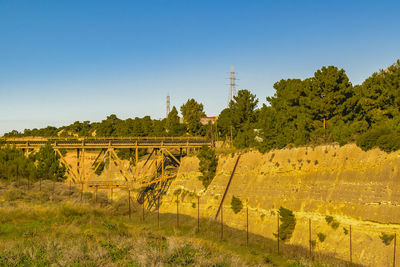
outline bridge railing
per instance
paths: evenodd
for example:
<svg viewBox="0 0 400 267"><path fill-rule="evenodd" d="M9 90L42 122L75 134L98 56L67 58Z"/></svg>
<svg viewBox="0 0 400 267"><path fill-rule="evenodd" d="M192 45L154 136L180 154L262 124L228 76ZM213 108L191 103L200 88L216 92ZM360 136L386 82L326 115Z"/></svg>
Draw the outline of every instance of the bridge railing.
<svg viewBox="0 0 400 267"><path fill-rule="evenodd" d="M130 140L128 141L145 140L186 140L190 141L203 140L205 141L209 139L204 137L192 136L162 137L156 137L148 136L144 137L140 136L130 137L42 137L34 136L30 137L4 137L0 138L0 141L60 141L75 141L98 140L107 140L105 141L114 140Z"/></svg>

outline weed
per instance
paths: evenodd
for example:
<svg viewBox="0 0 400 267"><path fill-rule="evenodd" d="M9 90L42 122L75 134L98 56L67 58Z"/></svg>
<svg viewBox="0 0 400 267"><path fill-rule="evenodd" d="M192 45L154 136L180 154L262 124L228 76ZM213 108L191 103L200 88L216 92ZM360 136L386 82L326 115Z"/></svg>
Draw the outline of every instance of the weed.
<svg viewBox="0 0 400 267"><path fill-rule="evenodd" d="M196 252L190 245L186 244L185 245L174 250L172 254L167 258L166 262L169 264L180 266L185 266L190 265L195 263L195 260Z"/></svg>

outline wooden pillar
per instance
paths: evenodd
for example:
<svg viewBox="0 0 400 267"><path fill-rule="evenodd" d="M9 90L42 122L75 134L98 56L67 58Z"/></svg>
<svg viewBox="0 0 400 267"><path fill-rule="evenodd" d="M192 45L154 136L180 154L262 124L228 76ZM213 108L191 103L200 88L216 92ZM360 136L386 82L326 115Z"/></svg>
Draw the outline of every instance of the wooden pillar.
<svg viewBox="0 0 400 267"><path fill-rule="evenodd" d="M77 148L77 171L78 179L81 180L80 177L80 150L81 149Z"/></svg>
<svg viewBox="0 0 400 267"><path fill-rule="evenodd" d="M138 150L137 141L136 144L135 156L135 160L136 166L137 166L139 159L139 154Z"/></svg>
<svg viewBox="0 0 400 267"><path fill-rule="evenodd" d="M161 177L164 178L164 151L161 151L162 166L162 173Z"/></svg>

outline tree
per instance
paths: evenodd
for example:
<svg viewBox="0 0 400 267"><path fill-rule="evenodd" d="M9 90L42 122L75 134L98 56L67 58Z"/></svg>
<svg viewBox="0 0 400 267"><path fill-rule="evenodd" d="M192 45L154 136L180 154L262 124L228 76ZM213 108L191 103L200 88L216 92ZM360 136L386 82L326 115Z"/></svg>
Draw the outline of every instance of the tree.
<svg viewBox="0 0 400 267"><path fill-rule="evenodd" d="M217 157L216 159L215 151L207 146L203 146L201 150L197 156L200 161L199 164L199 169L202 174L202 176L198 178L201 180L203 184L206 189L212 181L215 176L218 162Z"/></svg>
<svg viewBox="0 0 400 267"><path fill-rule="evenodd" d="M239 90L237 96L234 96L234 100L230 101L229 107L231 110L231 114L232 126L236 129L244 130L250 126L250 124L256 122L256 116L255 109L258 103L258 100L254 94L251 94L249 90L243 89L245 90Z"/></svg>
<svg viewBox="0 0 400 267"><path fill-rule="evenodd" d="M281 223L279 227L279 231L276 235L274 232L274 235L284 242L289 241L292 236L294 230L296 225L296 219L294 213L290 210L283 207L280 207L279 212L279 218Z"/></svg>
<svg viewBox="0 0 400 267"><path fill-rule="evenodd" d="M219 132L222 136L225 135L233 135L234 145L239 148L251 146L254 142L255 134L254 130L255 128L255 123L257 119L257 113L255 110L258 104L258 100L254 94L251 94L249 90L239 90L238 93L230 103L228 108L223 110L219 116L218 121Z"/></svg>
<svg viewBox="0 0 400 267"><path fill-rule="evenodd" d="M175 106L174 105L172 109L169 113L166 122L166 127L165 127L168 134L168 135L173 136L179 136L183 134L184 130L183 125L181 125L177 110Z"/></svg>
<svg viewBox="0 0 400 267"><path fill-rule="evenodd" d="M185 124L188 132L193 135L199 134L200 130L202 126L200 122L200 117L206 116L205 112L203 110L203 104L197 102L193 99L189 99L185 104L181 106L180 110Z"/></svg>
<svg viewBox="0 0 400 267"><path fill-rule="evenodd" d="M40 179L48 179L54 181L61 180L65 178L65 167L60 165L59 156L55 154L55 151L49 143L44 146L40 148L39 152L35 154L35 159L37 167L37 174Z"/></svg>
<svg viewBox="0 0 400 267"><path fill-rule="evenodd" d="M349 111L344 104L353 94L352 86L344 70L333 66L329 66L327 67L323 67L319 70L315 72L314 76L311 80L311 86L308 93L314 120L322 121L324 129L326 128L326 121L331 119L336 116L341 117L346 116Z"/></svg>

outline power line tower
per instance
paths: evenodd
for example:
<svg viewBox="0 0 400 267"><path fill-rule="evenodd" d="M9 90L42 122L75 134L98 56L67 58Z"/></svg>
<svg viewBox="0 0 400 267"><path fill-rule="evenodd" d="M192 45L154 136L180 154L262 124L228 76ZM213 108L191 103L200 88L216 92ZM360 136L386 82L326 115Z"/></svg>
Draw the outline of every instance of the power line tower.
<svg viewBox="0 0 400 267"><path fill-rule="evenodd" d="M233 97L236 96L236 85L237 87L236 80L238 80L235 75L237 74L234 70L234 65L232 65L230 73L230 77L229 78L230 82L229 86L230 86L229 90L228 99L228 107L230 102L232 99L233 101Z"/></svg>
<svg viewBox="0 0 400 267"><path fill-rule="evenodd" d="M170 112L170 97L169 93L167 93L166 100L166 118L167 118Z"/></svg>

